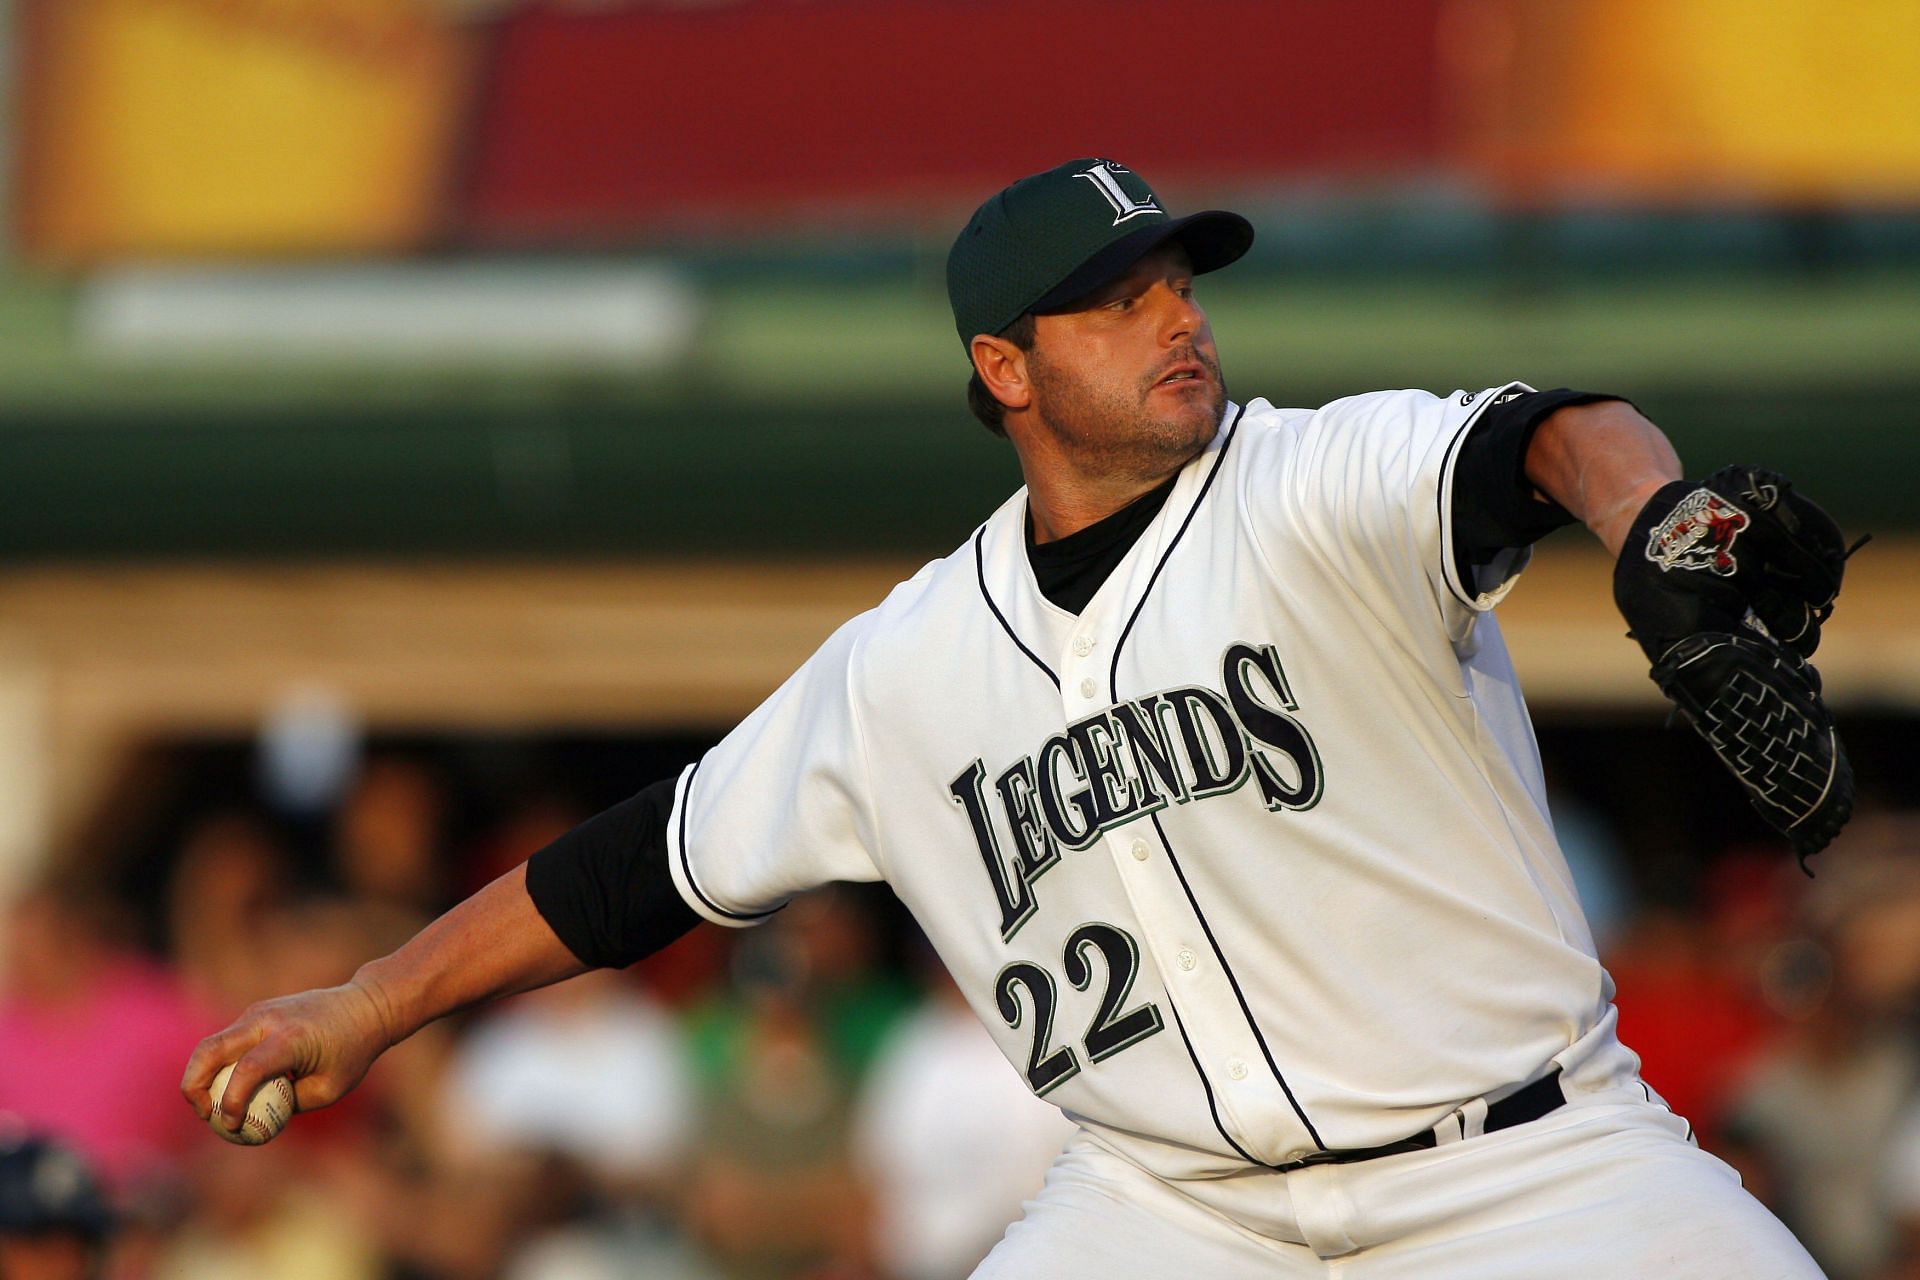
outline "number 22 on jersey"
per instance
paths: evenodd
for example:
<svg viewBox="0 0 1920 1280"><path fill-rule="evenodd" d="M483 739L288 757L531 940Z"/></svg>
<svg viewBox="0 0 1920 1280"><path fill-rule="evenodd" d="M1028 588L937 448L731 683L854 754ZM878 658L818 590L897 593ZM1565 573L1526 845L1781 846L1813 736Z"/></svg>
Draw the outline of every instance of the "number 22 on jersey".
<svg viewBox="0 0 1920 1280"><path fill-rule="evenodd" d="M1160 1031L1164 1023L1159 1009L1151 1001L1121 1013L1139 970L1139 949L1132 936L1116 926L1095 921L1078 927L1067 939L1062 958L1065 975L1076 990L1086 991L1095 978L1090 956L1097 951L1102 958L1106 980L1095 1015L1079 1041L1089 1062L1097 1063ZM1021 1028L1025 1014L1017 989L1024 988L1033 1013L1032 1044L1024 1074L1034 1092L1041 1097L1082 1070L1081 1059L1071 1044L1050 1050L1059 991L1050 971L1028 960L1005 965L995 981L995 999L1000 1014L1010 1028Z"/></svg>

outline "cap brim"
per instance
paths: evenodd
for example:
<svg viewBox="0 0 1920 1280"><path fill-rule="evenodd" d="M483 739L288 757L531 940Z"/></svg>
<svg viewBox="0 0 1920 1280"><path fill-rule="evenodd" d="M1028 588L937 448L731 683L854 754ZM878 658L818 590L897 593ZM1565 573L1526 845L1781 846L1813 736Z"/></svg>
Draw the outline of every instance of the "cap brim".
<svg viewBox="0 0 1920 1280"><path fill-rule="evenodd" d="M1246 253L1254 238L1254 228L1243 216L1226 211L1209 210L1145 227L1108 243L1030 307L1035 312L1061 309L1119 278L1139 259L1168 240L1178 239L1188 252L1195 274L1203 274L1231 264Z"/></svg>

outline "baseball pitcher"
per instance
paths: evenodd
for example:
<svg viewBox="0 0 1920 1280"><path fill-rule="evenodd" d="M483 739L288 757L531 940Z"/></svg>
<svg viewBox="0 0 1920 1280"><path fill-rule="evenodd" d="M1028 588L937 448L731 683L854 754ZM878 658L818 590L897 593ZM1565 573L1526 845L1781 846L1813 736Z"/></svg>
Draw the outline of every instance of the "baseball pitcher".
<svg viewBox="0 0 1920 1280"><path fill-rule="evenodd" d="M214 1072L234 1060L228 1117L270 1076L291 1074L304 1110L351 1090L379 1052L453 1008L646 956L701 921L750 927L823 882L885 880L909 908L1017 1072L1079 1125L1043 1187L977 1274L984 1277L1327 1277L1807 1277L1819 1274L1803 1250L1640 1079L1549 818L1535 741L1494 612L1546 532L1579 520L1616 556L1615 597L1661 688L1802 858L1830 841L1851 812L1851 775L1809 659L1836 601L1846 554L1836 524L1773 471L1741 465L1688 481L1663 433L1619 397L1508 384L1449 392L1378 391L1310 409L1229 397L1195 279L1244 255L1254 229L1232 212L1173 215L1143 178L1109 159L1081 158L1015 183L983 203L952 245L947 282L975 415L1013 446L1027 481L962 544L848 623L705 758L563 837L340 987L261 1003L195 1050L182 1089L204 1117Z"/></svg>

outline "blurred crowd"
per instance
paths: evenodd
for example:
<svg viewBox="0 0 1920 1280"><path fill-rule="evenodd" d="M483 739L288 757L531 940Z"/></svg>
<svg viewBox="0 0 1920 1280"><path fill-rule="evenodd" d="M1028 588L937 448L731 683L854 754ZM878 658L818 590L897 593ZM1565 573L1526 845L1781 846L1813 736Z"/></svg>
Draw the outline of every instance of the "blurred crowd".
<svg viewBox="0 0 1920 1280"><path fill-rule="evenodd" d="M1019 1212L1071 1127L1026 1091L884 891L846 886L811 895L744 935L704 928L633 971L597 973L435 1025L382 1057L361 1089L335 1108L300 1117L270 1146L240 1149L217 1140L178 1097L178 1081L191 1046L253 1000L342 981L365 959L395 947L435 913L584 818L544 792L505 806L491 827L454 839L447 779L426 760L391 754L361 766L323 822L287 821L269 805L215 805L183 825L152 901L103 893L100 874L49 876L10 905L0 960L0 1280L77 1280L21 1241L99 1238L99 1274L118 1280L627 1280L760 1280L773 1277L963 1277ZM61 1232L57 1188L36 1200L33 1165L79 1156L100 1186Z"/></svg>
<svg viewBox="0 0 1920 1280"><path fill-rule="evenodd" d="M884 889L840 886L804 897L754 931L701 930L632 971L599 973L439 1023L386 1055L356 1094L254 1150L219 1142L177 1096L190 1047L252 1000L334 982L586 815L544 790L502 800L483 829L460 829L445 771L424 755L384 754L359 763L320 813L293 820L268 802L205 805L180 823L148 881L62 863L8 905L0 957L0 1280L613 1280L958 1280L989 1250L1068 1135L1066 1121L1027 1093ZM1691 902L1649 907L1627 884L1606 826L1569 809L1562 828L1620 997L1622 1036L1642 1054L1650 1082L1797 1232L1835 1280L1920 1280L1920 815L1866 814L1819 862L1811 883L1776 849L1686 851L1702 867Z"/></svg>

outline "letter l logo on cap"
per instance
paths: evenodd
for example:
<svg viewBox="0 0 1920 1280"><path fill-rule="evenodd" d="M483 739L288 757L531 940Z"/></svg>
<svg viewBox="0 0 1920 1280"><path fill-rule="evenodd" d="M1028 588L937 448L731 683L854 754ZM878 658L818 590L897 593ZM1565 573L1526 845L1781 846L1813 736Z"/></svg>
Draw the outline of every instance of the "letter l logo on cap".
<svg viewBox="0 0 1920 1280"><path fill-rule="evenodd" d="M1104 162L1074 175L1092 182L1116 212L1112 225L1117 225L1143 214L1165 214L1151 198L1144 202L1135 201L1120 185L1113 174L1111 162Z"/></svg>

